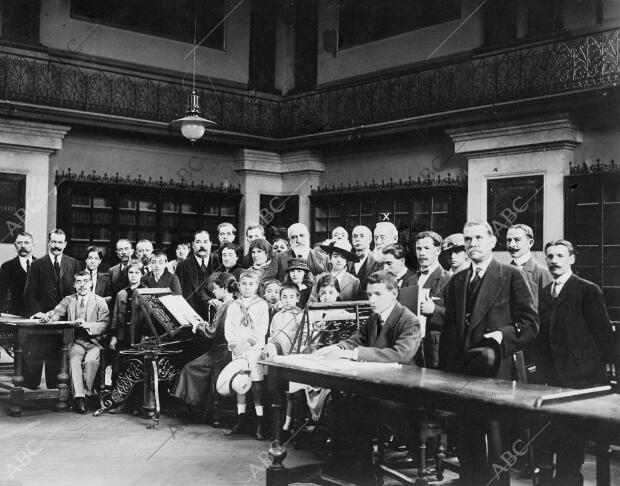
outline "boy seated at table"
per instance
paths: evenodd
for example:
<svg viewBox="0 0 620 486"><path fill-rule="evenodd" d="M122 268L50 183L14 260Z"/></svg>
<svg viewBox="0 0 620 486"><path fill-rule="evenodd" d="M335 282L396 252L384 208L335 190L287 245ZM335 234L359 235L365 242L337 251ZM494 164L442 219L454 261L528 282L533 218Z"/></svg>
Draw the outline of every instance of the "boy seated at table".
<svg viewBox="0 0 620 486"><path fill-rule="evenodd" d="M264 409L263 404L264 374L262 365L258 364L264 345L269 323L269 307L266 301L257 295L259 284L259 275L254 269L248 269L241 273L239 282L240 296L229 305L225 321L225 338L232 353L232 360L243 358L248 360L257 421L257 428L255 436L256 440L264 440ZM232 436L242 433L246 419L246 394L237 394L238 421L225 435Z"/></svg>
<svg viewBox="0 0 620 486"><path fill-rule="evenodd" d="M76 412L82 414L86 413L86 398L91 396L93 383L99 367L101 344L109 323L109 311L105 299L91 292L92 284L90 273L84 270L74 274L74 286L76 293L66 297L53 309L45 313L38 313L33 316L43 322L57 321L64 317L68 320L81 323L75 330L75 338L69 349L69 373L71 378L72 392L75 401L74 404Z"/></svg>

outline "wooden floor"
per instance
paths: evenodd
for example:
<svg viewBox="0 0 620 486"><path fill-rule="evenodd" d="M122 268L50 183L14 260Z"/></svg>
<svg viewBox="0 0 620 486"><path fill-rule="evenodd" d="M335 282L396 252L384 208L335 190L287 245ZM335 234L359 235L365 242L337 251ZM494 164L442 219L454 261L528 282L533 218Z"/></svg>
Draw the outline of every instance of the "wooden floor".
<svg viewBox="0 0 620 486"><path fill-rule="evenodd" d="M233 485L256 486L265 484L265 462L268 442L259 442L252 438L230 439L224 436L222 430L213 428L205 424L188 423L182 418L163 414L158 429L148 429L149 421L126 414L94 416L52 412L49 408L28 406L19 419L7 415L9 404L7 391L0 389L0 486L143 485L148 486L171 485ZM287 447L288 456L284 464L289 468L299 468L319 463L311 452ZM594 459L589 455L583 469L587 485L594 485ZM612 484L620 484L620 459L617 454L613 461ZM512 485L524 486L532 483L513 476ZM442 483L434 482L430 484L450 484L455 476L446 472L446 478ZM295 484L318 484L306 477ZM386 485L399 484L387 480Z"/></svg>

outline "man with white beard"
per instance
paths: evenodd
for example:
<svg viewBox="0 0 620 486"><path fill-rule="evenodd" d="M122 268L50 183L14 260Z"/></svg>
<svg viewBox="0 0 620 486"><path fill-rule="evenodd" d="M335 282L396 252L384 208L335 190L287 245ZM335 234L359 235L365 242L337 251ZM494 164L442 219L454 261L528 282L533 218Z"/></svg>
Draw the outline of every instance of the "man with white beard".
<svg viewBox="0 0 620 486"><path fill-rule="evenodd" d="M376 224L374 231L374 244L373 257L376 262L383 262L383 248L387 246L398 242L398 231L395 225L390 222L380 222Z"/></svg>

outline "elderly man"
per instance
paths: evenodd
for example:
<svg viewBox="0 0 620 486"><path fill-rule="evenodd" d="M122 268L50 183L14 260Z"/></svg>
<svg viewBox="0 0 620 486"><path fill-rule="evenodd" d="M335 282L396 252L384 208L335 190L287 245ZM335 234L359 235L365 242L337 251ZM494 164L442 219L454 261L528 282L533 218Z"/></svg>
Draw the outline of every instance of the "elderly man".
<svg viewBox="0 0 620 486"><path fill-rule="evenodd" d="M381 269L381 262L375 260L370 249L370 245L372 241L372 232L367 226L359 225L352 230L352 246L358 258L357 262L352 261L348 263L348 272L357 277L360 281L361 291L364 292L366 288L366 280L369 275Z"/></svg>
<svg viewBox="0 0 620 486"><path fill-rule="evenodd" d="M388 245L398 243L398 231L395 225L390 222L380 222L375 225L374 234L374 247L373 256L376 261L382 262L383 256L382 249Z"/></svg>
<svg viewBox="0 0 620 486"><path fill-rule="evenodd" d="M515 266L524 272L527 281L532 291L536 305L538 305L539 291L551 282L552 278L548 269L534 258L531 252L531 249L534 243L534 237L532 228L524 224L516 224L510 226L507 231L506 238L506 246L512 258L511 265Z"/></svg>
<svg viewBox="0 0 620 486"><path fill-rule="evenodd" d="M439 346L439 367L444 370L473 375L480 375L508 380L513 379L512 361L509 357L534 340L538 332L538 316L533 297L523 273L513 266L501 263L493 258L493 249L497 241L490 224L482 221L472 221L465 224L463 232L466 250L472 262L472 267L453 276L446 287L444 323ZM509 477L506 473L496 476L491 464L498 463L504 445L494 439L501 438L498 424L479 417L461 417L458 422L457 439L457 450L461 466L461 479L464 484L509 484ZM479 354L490 357L488 366L477 366Z"/></svg>
<svg viewBox="0 0 620 486"><path fill-rule="evenodd" d="M150 264L151 260L151 256L153 252L154 248L152 242L147 239L143 239L137 242L136 247L135 254L137 259L141 261L143 265L143 274L148 273L151 269Z"/></svg>
<svg viewBox="0 0 620 486"><path fill-rule="evenodd" d="M193 254L186 259L178 263L176 271L176 275L180 282L183 296L194 310L204 319L208 319L208 306L206 298L201 298L206 292L206 283L210 275L215 271L219 265L218 261L214 256L210 254L211 244L209 233L205 230L201 230L195 233L192 244Z"/></svg>
<svg viewBox="0 0 620 486"><path fill-rule="evenodd" d="M269 266L264 273L263 278L265 280L273 278L283 281L286 276L289 260L295 258L302 258L307 260L310 270L313 275L317 275L326 271L327 267L327 257L320 252L310 248L310 241L309 232L306 226L301 223L295 223L288 228L288 236L291 246L290 250L274 255Z"/></svg>
<svg viewBox="0 0 620 486"><path fill-rule="evenodd" d="M27 312L23 295L27 277L31 267L32 263L35 259L32 254L34 245L32 234L20 231L15 240L14 245L17 252L16 257L4 263L0 267L0 311L21 316L26 316Z"/></svg>

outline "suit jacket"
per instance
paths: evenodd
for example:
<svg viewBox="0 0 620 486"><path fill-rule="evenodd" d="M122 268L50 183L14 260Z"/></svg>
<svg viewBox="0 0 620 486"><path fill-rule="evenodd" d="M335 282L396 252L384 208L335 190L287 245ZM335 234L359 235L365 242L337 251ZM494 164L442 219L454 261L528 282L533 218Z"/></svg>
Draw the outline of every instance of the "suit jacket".
<svg viewBox="0 0 620 486"><path fill-rule="evenodd" d="M474 304L469 326L466 322L465 316L467 288L473 272L472 267L457 273L453 276L446 287L444 323L439 348L439 368L457 373L462 369L465 350L476 347L483 338L484 334L495 331L500 331L503 337L501 345L502 351L502 362L495 378L512 379L511 359L506 359L513 353L520 350L526 345L534 340L538 332L539 321L533 297L523 273L514 266L503 264L492 258L482 279L478 295Z"/></svg>
<svg viewBox="0 0 620 486"><path fill-rule="evenodd" d="M263 276L263 280L275 278L282 282L283 282L287 274L288 264L289 259L295 258L295 254L293 250L290 250L274 255ZM327 271L327 257L326 255L315 250L311 249L308 256L308 260L310 271L314 276Z"/></svg>
<svg viewBox="0 0 620 486"><path fill-rule="evenodd" d="M340 301L351 301L361 299L362 297L360 289L361 287L359 279L348 272L344 272L340 284ZM318 295L317 286L320 279L325 275L329 275L329 272L324 272L315 278L315 284L313 284L311 293L308 302L318 302Z"/></svg>
<svg viewBox="0 0 620 486"><path fill-rule="evenodd" d="M176 275L180 282L183 296L194 310L204 319L208 319L208 306L206 298L202 298L207 291L205 282L209 275L217 269L219 262L213 255L210 255L207 267L207 277L203 278L202 272L194 255L189 255L188 258L177 264Z"/></svg>
<svg viewBox="0 0 620 486"><path fill-rule="evenodd" d="M618 351L613 339L612 327L606 309L601 289L596 284L572 274L562 287L556 300L551 297L552 283L541 289L539 297L540 331L534 347L537 351L535 358L538 374L544 376L548 384L572 388L584 388L608 383L604 362L611 362L618 358Z"/></svg>
<svg viewBox="0 0 620 486"><path fill-rule="evenodd" d="M112 336L116 336L119 341L128 340L130 336L130 325L131 323L129 311L131 309L131 315L135 314L139 305L136 299L129 299L127 289L122 289L116 296L114 308L112 315L110 329Z"/></svg>
<svg viewBox="0 0 620 486"><path fill-rule="evenodd" d="M112 288L110 280L108 273L104 273L98 272L97 277L96 285L94 291L95 294L102 297L109 297L111 294L111 288Z"/></svg>
<svg viewBox="0 0 620 486"><path fill-rule="evenodd" d="M428 277L422 288L429 289L430 296L435 304L435 308L432 314L425 314L427 321L427 329L439 331L443 328L443 318L445 311L445 305L444 292L451 275L439 265ZM406 306L417 315L417 304L419 288L419 278L416 272L414 276L409 279L407 287L401 289L399 293L399 302ZM404 298L410 289L412 290L411 301L408 299L403 303ZM401 294L403 294L403 298L401 300ZM409 305L413 304L413 308Z"/></svg>
<svg viewBox="0 0 620 486"><path fill-rule="evenodd" d="M109 324L109 312L107 304L103 298L90 292L86 297L86 323L89 325L81 337L76 328L75 343L90 342L102 348L100 342L104 336ZM78 315L79 296L75 293L64 298L49 314L52 321L60 320L63 316L72 321L76 320Z"/></svg>
<svg viewBox="0 0 620 486"><path fill-rule="evenodd" d="M7 312L11 314L22 316L26 316L27 312L24 297L24 291L26 283L27 275L26 271L21 267L18 255L14 258L4 263L0 267L0 312ZM33 261L37 259L32 257Z"/></svg>
<svg viewBox="0 0 620 486"><path fill-rule="evenodd" d="M182 291L180 283L177 275L171 274L166 268L161 276L159 280L156 281L154 276L152 272L148 273L142 277L141 282L145 287L154 288L170 288L173 294L177 295L181 295Z"/></svg>
<svg viewBox="0 0 620 486"><path fill-rule="evenodd" d="M547 267L540 263L532 256L524 265L522 269L532 292L536 305L538 308L539 292L540 291L554 280Z"/></svg>
<svg viewBox="0 0 620 486"><path fill-rule="evenodd" d="M401 278L397 278L398 283L402 282L399 287L400 288L408 287L409 286L414 284L410 282L414 279L417 283L417 278L415 272L408 268L406 272Z"/></svg>
<svg viewBox="0 0 620 486"><path fill-rule="evenodd" d="M110 289L111 294L114 296L122 289L129 285L127 277L126 270L121 272L121 264L119 263L111 267L108 272L108 276L110 283L111 288Z"/></svg>
<svg viewBox="0 0 620 486"><path fill-rule="evenodd" d="M353 262L349 262L347 265L347 271L360 280L360 288L363 293L366 289L366 279L373 273L377 271L381 270L381 263L375 260L370 251L366 259L359 269L359 271L355 273L355 267Z"/></svg>
<svg viewBox="0 0 620 486"><path fill-rule="evenodd" d="M48 254L36 260L31 265L30 272L27 278L24 293L24 297L27 314L32 315L38 312L44 312L55 307L63 298L71 294L75 291L73 284L74 274L82 270L84 267L83 263L67 255L63 254L60 265L60 277L57 277L53 265L53 263Z"/></svg>
<svg viewBox="0 0 620 486"><path fill-rule="evenodd" d="M361 326L357 333L340 343L348 350L358 347L358 361L391 362L403 364L412 364L421 339L418 319L413 313L397 302L392 311L383 325L381 330L377 335L377 322L380 316L375 313Z"/></svg>

